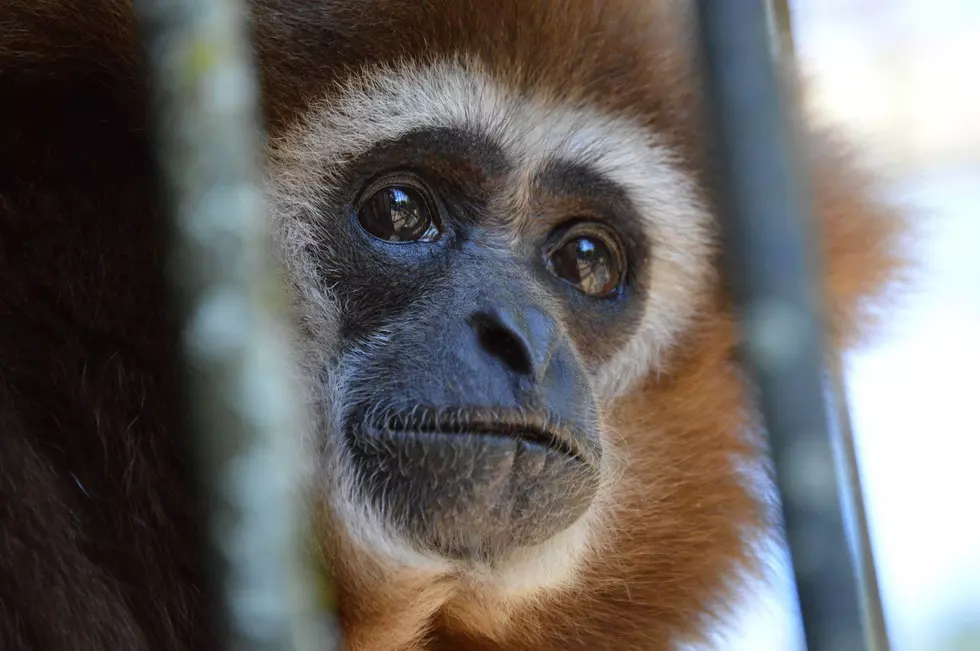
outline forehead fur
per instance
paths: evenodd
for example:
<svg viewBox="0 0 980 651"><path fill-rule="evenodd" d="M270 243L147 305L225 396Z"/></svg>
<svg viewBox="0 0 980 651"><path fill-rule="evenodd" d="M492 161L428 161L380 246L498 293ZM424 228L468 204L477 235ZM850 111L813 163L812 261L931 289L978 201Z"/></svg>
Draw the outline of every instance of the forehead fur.
<svg viewBox="0 0 980 651"><path fill-rule="evenodd" d="M425 63L471 57L480 60L494 76L519 93L533 89L575 104L584 100L608 114L627 114L656 130L670 146L683 149L684 160L691 160L698 132L697 99L691 79L689 2L678 0L565 0L555 3L526 0L428 0L424 2L395 2L376 0L306 3L296 0L254 0L257 37L266 85L266 107L275 132L304 112L304 107L321 96L323 89L354 71L379 64L399 66L406 61Z"/></svg>
<svg viewBox="0 0 980 651"><path fill-rule="evenodd" d="M712 238L711 218L701 203L695 182L680 167L677 156L655 131L626 116L610 116L585 101L572 103L541 93L532 94L508 87L477 60L454 60L429 64L380 65L350 78L316 105L287 135L277 141L272 161L275 190L280 202L279 214L306 222L316 213L302 207L318 204L318 198L342 185L345 164L378 144L421 130L452 129L476 133L498 145L515 171L509 190L510 204L506 208L515 239L533 217L534 180L549 163L562 162L585 165L623 189L642 221L651 245L642 277L637 280L637 300L643 301L642 318L618 353L597 372L596 387L604 394L620 394L649 369L658 368L661 354L687 326L703 300L709 280Z"/></svg>

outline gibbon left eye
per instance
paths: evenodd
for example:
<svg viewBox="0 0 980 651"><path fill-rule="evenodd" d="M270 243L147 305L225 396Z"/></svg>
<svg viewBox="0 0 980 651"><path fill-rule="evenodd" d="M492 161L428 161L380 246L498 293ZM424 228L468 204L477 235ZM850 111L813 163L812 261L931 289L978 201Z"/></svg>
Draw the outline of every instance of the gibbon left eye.
<svg viewBox="0 0 980 651"><path fill-rule="evenodd" d="M548 254L547 260L548 268L553 274L576 287L580 291L590 296L601 298L609 297L618 293L621 289L625 271L621 249L615 237L604 228L595 227L582 229L571 229Z"/></svg>
<svg viewBox="0 0 980 651"><path fill-rule="evenodd" d="M393 243L428 242L433 241L439 236L439 230L435 223L431 200L423 190L405 184L390 184L371 190L365 201L359 203L356 214L359 223L363 229L376 238Z"/></svg>

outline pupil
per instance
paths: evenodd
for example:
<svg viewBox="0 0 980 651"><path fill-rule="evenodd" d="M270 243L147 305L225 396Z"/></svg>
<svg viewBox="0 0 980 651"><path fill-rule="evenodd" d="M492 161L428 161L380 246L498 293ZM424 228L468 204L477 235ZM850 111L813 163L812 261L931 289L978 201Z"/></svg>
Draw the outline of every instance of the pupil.
<svg viewBox="0 0 980 651"><path fill-rule="evenodd" d="M362 226L375 237L393 242L415 241L422 237L428 229L430 220L426 206L418 192L410 188L393 186L377 191L362 207L359 216Z"/></svg>
<svg viewBox="0 0 980 651"><path fill-rule="evenodd" d="M400 234L409 234L416 231L423 222L424 218L420 204L411 197L406 190L398 188L391 188L387 192L392 227L394 232Z"/></svg>

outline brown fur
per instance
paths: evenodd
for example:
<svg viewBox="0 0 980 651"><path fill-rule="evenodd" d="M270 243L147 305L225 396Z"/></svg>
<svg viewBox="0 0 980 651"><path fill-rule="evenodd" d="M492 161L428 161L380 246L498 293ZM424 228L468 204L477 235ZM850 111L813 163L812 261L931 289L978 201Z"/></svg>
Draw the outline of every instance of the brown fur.
<svg viewBox="0 0 980 651"><path fill-rule="evenodd" d="M181 425L172 410L171 337L163 290L162 249L138 52L126 0L6 0L0 9L0 301L0 649L204 649L207 641L179 439ZM767 522L765 506L747 489L735 463L756 457L756 442L745 433L752 419L732 356L735 338L727 297L718 289L714 308L687 337L668 374L616 404L613 421L627 445L631 460L616 508L612 539L590 561L580 586L511 613L421 577L375 576L359 565L338 563L341 612L351 649L609 649L654 651L703 633L706 615L725 612L739 571L753 568L752 541ZM510 87L542 89L567 101L586 100L604 110L638 117L683 155L688 173L703 176L701 116L688 48L671 2L575 0L560 3L529 0L318 2L311 0L254 0L254 27L261 60L269 132L277 136L347 72L367 63L475 53ZM863 302L895 275L901 218L875 200L847 154L827 136L814 134L811 151L833 338L838 345L855 341L864 320Z"/></svg>

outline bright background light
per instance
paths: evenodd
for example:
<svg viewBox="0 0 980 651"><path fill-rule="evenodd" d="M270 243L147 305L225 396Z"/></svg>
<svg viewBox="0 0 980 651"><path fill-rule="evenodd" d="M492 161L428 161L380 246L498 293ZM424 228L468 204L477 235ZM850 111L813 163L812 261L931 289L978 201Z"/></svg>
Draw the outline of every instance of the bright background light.
<svg viewBox="0 0 980 651"><path fill-rule="evenodd" d="M848 358L848 392L884 606L894 651L980 651L980 165L980 0L792 0L794 37L803 68L813 75L814 110L844 125L887 167L889 191L906 202L928 227L913 245L922 265L917 286L882 340ZM753 597L737 627L717 648L753 651L795 651L803 648L796 607L785 567L772 591Z"/></svg>

